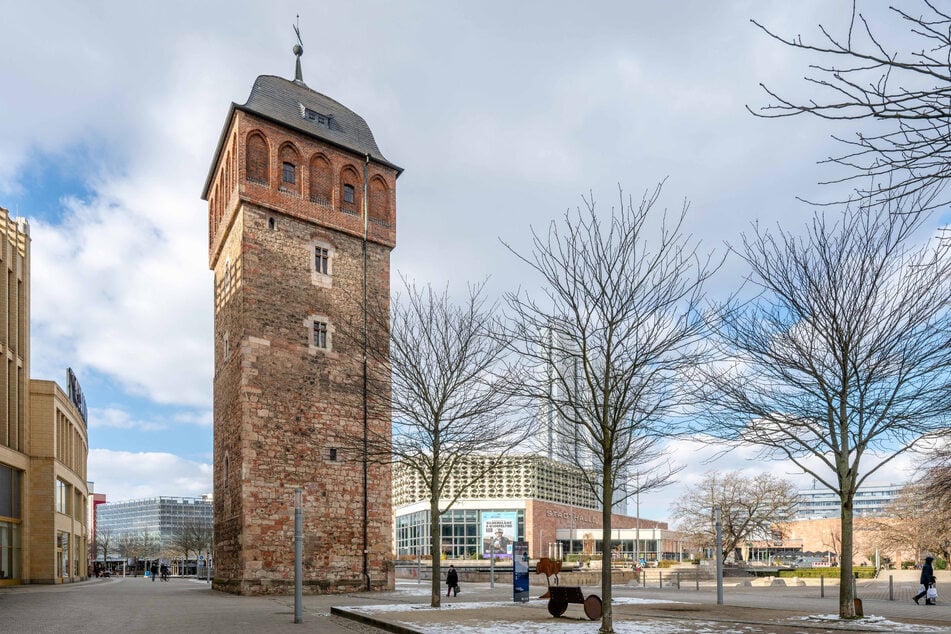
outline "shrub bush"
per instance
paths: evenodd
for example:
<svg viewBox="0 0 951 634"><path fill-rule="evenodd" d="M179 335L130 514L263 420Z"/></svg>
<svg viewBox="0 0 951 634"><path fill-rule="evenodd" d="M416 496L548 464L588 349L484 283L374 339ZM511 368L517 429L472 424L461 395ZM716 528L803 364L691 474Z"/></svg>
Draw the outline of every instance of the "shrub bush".
<svg viewBox="0 0 951 634"><path fill-rule="evenodd" d="M839 578L840 574L840 568L801 568L793 570L780 570L777 576L782 577L818 578L821 576L828 578ZM859 578L874 578L875 574L875 570L874 566L853 566L853 572L858 574Z"/></svg>

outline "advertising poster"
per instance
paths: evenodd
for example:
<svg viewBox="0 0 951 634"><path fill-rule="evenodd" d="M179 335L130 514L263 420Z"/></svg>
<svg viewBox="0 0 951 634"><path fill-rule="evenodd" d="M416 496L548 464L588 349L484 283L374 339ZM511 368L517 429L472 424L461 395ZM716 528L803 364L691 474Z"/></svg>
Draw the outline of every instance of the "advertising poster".
<svg viewBox="0 0 951 634"><path fill-rule="evenodd" d="M500 558L512 558L513 548L513 543L516 537L517 515L516 511L494 512L482 511L483 558L489 558L493 556Z"/></svg>

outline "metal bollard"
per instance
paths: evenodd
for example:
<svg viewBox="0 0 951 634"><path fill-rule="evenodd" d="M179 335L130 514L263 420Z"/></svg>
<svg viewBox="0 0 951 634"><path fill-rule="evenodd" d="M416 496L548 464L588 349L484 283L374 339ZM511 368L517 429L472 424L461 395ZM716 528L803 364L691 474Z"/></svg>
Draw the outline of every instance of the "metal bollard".
<svg viewBox="0 0 951 634"><path fill-rule="evenodd" d="M676 586L679 591L681 587L680 571L676 571Z"/></svg>
<svg viewBox="0 0 951 634"><path fill-rule="evenodd" d="M646 588L646 577L647 577L645 568L642 568L641 572L642 586L642 587Z"/></svg>
<svg viewBox="0 0 951 634"><path fill-rule="evenodd" d="M699 591L699 587L700 575L699 569L695 571L696 590Z"/></svg>
<svg viewBox="0 0 951 634"><path fill-rule="evenodd" d="M824 575L820 575L820 598L824 598Z"/></svg>
<svg viewBox="0 0 951 634"><path fill-rule="evenodd" d="M662 574L664 574L660 571L658 571L658 579L659 585L658 587L662 589L663 588L662 581Z"/></svg>
<svg viewBox="0 0 951 634"><path fill-rule="evenodd" d="M889 600L892 601L894 600L894 592L893 579L893 575L889 575Z"/></svg>

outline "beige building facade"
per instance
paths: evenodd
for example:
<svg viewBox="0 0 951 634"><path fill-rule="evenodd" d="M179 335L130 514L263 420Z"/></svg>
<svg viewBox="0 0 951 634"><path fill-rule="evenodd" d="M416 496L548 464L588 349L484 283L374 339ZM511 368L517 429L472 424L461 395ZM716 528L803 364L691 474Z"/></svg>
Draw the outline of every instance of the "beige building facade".
<svg viewBox="0 0 951 634"><path fill-rule="evenodd" d="M0 585L71 582L86 579L86 469L88 442L85 418L71 398L53 381L30 381L30 247L29 224L23 219L12 219L7 210L0 207L0 389Z"/></svg>
<svg viewBox="0 0 951 634"><path fill-rule="evenodd" d="M874 565L877 553L880 562L888 560L894 564L905 561L918 561L921 554L909 548L896 548L883 539L880 530L882 523L899 523L899 520L883 517L858 517L853 519L853 562L857 565ZM837 518L814 519L793 521L781 525L781 532L785 541L800 541L802 545L802 552L829 552L837 562L841 547L841 520Z"/></svg>

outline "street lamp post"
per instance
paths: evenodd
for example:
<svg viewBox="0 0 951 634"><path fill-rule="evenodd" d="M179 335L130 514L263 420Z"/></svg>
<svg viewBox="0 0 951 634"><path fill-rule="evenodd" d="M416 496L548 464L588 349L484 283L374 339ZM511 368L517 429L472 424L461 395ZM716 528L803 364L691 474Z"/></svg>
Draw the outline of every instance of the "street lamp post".
<svg viewBox="0 0 951 634"><path fill-rule="evenodd" d="M638 565L640 562L640 514L639 496L640 492L639 483L639 472L635 476L635 482L636 490L635 492L636 508L635 549L635 560Z"/></svg>

